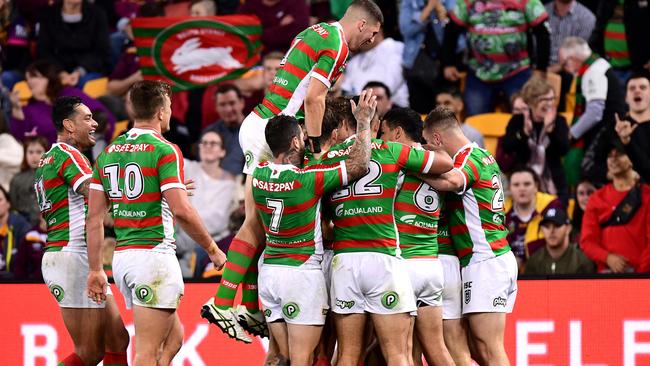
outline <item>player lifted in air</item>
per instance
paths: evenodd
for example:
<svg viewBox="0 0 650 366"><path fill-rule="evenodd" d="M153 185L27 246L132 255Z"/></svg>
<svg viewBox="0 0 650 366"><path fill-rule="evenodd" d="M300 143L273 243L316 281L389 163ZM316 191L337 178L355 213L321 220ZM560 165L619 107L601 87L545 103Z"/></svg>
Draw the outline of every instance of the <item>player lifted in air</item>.
<svg viewBox="0 0 650 366"><path fill-rule="evenodd" d="M248 343L252 341L244 331L243 326L251 333L257 335L266 334L263 316L257 309L257 294L251 290L255 288L250 279L243 280L248 284L243 299L251 308L241 308L232 309L237 288L249 267L257 262L256 256L262 251L258 249L264 242L264 231L255 211L252 195L252 172L259 162L272 159L272 155L264 135L265 127L269 119L277 115L286 115L305 119L310 150L316 153L320 152L319 139L327 92L341 75L349 52L358 50L364 45L372 42L383 21L381 10L372 0L353 0L341 21L332 23L319 23L306 29L296 36L284 58L271 86L264 99L243 121L240 131L240 143L246 159L243 173L247 175L245 193L246 219L231 244L228 254L228 260L216 296L203 307L202 316L215 324L231 337ZM251 270L251 276L257 275ZM241 325L236 321L239 317Z"/></svg>
<svg viewBox="0 0 650 366"><path fill-rule="evenodd" d="M401 176L401 187L394 204L394 216L399 237L399 243L402 258L407 259L407 268L411 281L418 309L415 321L415 335L429 365L453 365L454 363L444 343L442 323L442 294L444 282L442 265L438 258L438 222L441 206L438 192L415 176L408 174ZM386 141L398 142L417 149L422 149L419 142L422 135L422 122L419 114L408 108L396 108L387 112L382 121L381 130L381 138ZM421 359L419 354L413 358Z"/></svg>
<svg viewBox="0 0 650 366"><path fill-rule="evenodd" d="M444 174L437 180L425 179L436 189L455 192L446 194L449 233L460 260L462 284L462 314L467 317L472 336L482 365L509 365L503 344L506 319L506 313L512 312L517 293L517 262L506 240L507 230L504 225L504 195L500 177L501 171L493 156L487 151L480 148L465 137L453 112L443 107L437 107L426 117L423 135L428 142L441 147L449 154L453 156L454 168L451 172Z"/></svg>
<svg viewBox="0 0 650 366"><path fill-rule="evenodd" d="M129 341L129 336L122 321L110 288L107 288L106 301L98 304L87 298L84 285L88 274L88 261L85 226L86 218L86 203L92 170L89 161L80 151L95 146L94 132L97 126L88 107L77 97L61 97L56 100L53 106L52 119L57 131L57 142L42 156L35 174L35 190L40 210L47 224L47 242L42 261L42 272L44 280L60 307L64 323L75 345L75 352L64 359L59 365L68 366L96 365L103 359L105 365L127 365L126 351Z"/></svg>
<svg viewBox="0 0 650 366"><path fill-rule="evenodd" d="M331 265L331 282L330 305L334 314L339 350L338 366L357 366L362 352L364 326L366 321L366 313L370 314L383 353L389 365L407 365L409 358L407 341L411 320L410 314L416 310L416 305L410 279L400 255L400 250L393 214L393 203L396 197L398 179L401 170L414 173L442 174L452 168L451 160L442 154L438 155L428 151L414 149L405 145L373 139L368 173L353 183L330 195L327 200L328 216L334 220L334 258ZM347 121L349 126L338 130L338 137L348 141L332 147L323 159L323 164L331 164L346 158L355 137L347 135L356 129L356 120Z"/></svg>
<svg viewBox="0 0 650 366"><path fill-rule="evenodd" d="M89 295L96 301L104 299L107 284L100 257L104 214L109 209L113 217L117 242L113 262L113 273L115 281L126 301L127 308L133 308L135 329L135 366L168 365L181 347L183 336L182 328L176 311L183 293L184 286L180 266L175 254L174 220L178 221L188 235L204 249L218 269L225 263L225 254L220 250L203 225L198 214L189 202L183 179L183 157L177 146L165 140L161 134L169 129L171 113L171 88L167 84L156 81L142 81L133 85L127 95L135 124L133 128L110 144L98 157L92 180L89 207L88 231L94 233L89 239L89 258L90 272L88 278Z"/></svg>
<svg viewBox="0 0 650 366"><path fill-rule="evenodd" d="M273 161L260 163L253 173L253 197L266 233L266 247L259 275L259 289L265 315L273 338L278 344L280 354L295 366L312 366L314 350L319 340L328 307L328 291L321 265L323 253L321 226L320 200L322 196L342 187L366 173L370 156L370 123L376 107L376 99L371 92L364 92L355 113L358 120L357 140L350 148L349 158L331 165L317 164L301 168L305 154L304 136L296 118L288 116L275 116L267 124L265 134L274 157Z"/></svg>

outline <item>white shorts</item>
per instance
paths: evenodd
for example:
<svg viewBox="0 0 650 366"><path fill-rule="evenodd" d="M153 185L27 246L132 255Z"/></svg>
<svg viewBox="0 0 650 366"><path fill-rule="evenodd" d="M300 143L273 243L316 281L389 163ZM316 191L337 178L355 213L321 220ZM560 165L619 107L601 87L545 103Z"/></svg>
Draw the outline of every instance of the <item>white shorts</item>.
<svg viewBox="0 0 650 366"><path fill-rule="evenodd" d="M325 278L327 289L329 294L330 289L331 285L331 265L334 255L334 251L330 249L324 249L324 251L321 264L323 273Z"/></svg>
<svg viewBox="0 0 650 366"><path fill-rule="evenodd" d="M439 259L442 265L444 276L444 287L442 292L443 312L442 316L443 320L448 319L458 319L462 318L462 314L461 289L462 285L461 276L460 265L458 257L451 255L439 255Z"/></svg>
<svg viewBox="0 0 650 366"><path fill-rule="evenodd" d="M113 274L116 285L125 298L126 307L130 309L133 304L144 307L168 309L177 309L184 292L184 285L180 265L174 253L166 253L150 250L132 249L134 250L115 251L113 259Z"/></svg>
<svg viewBox="0 0 650 366"><path fill-rule="evenodd" d="M430 306L442 306L442 292L444 283L442 266L439 260L435 259L410 259L406 261L406 267L409 274L414 293L417 307Z"/></svg>
<svg viewBox="0 0 650 366"><path fill-rule="evenodd" d="M64 248L60 251L52 251L44 253L42 260L42 273L45 283L61 308L105 308L105 303L98 304L89 299L87 293L87 282L89 270L87 252L83 251L68 251ZM107 286L107 294L112 296L111 286Z"/></svg>
<svg viewBox="0 0 650 366"><path fill-rule="evenodd" d="M272 153L265 139L265 128L269 119L263 119L252 110L242 123L239 133L239 142L245 157L245 164L242 172L247 175L251 175L257 165L261 162L272 159Z"/></svg>
<svg viewBox="0 0 650 366"><path fill-rule="evenodd" d="M461 271L461 276L463 284L463 315L473 313L484 313L488 312L511 313L513 309L517 292L517 282L518 266L514 255L511 251L500 256L465 266Z"/></svg>
<svg viewBox="0 0 650 366"><path fill-rule="evenodd" d="M334 256L331 267L331 281L330 304L333 312L340 314L368 313L379 314L387 314L410 313L416 310L414 294L410 279L403 260L386 254L367 252L341 253Z"/></svg>
<svg viewBox="0 0 650 366"><path fill-rule="evenodd" d="M329 308L327 290L323 273L320 269L305 269L295 267L262 264L258 278L259 295L267 322L282 320L289 324L310 325L324 325L327 312Z"/></svg>

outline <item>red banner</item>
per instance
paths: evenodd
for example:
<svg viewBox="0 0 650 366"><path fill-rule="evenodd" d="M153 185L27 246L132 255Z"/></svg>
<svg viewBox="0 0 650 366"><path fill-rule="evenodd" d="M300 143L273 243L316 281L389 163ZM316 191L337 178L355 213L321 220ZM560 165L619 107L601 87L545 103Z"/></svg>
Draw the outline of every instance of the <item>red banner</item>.
<svg viewBox="0 0 650 366"><path fill-rule="evenodd" d="M520 366L528 365L587 366L605 365L616 366L650 365L650 279L636 280L588 280L520 281L515 312L509 316L506 332L506 348L512 364ZM58 307L45 285L3 284L0 288L2 295L0 302L0 338L2 345L0 365L52 366L74 349L62 322ZM233 341L200 318L199 310L203 302L213 294L215 284L187 284L179 312L185 331L185 342L173 365L245 365L257 366L262 364L266 346L257 339L250 345ZM122 295L116 297L129 332L133 332L132 313L124 309Z"/></svg>

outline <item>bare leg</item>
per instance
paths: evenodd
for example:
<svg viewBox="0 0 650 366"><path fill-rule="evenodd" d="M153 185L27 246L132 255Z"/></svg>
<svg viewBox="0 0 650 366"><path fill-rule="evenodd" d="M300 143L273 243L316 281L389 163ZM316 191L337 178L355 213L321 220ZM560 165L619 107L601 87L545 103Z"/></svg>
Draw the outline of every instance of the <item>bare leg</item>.
<svg viewBox="0 0 650 366"><path fill-rule="evenodd" d="M274 321L276 322L268 323L269 331L272 336L272 338L277 346L277 352L278 356L289 361L290 353L289 340L289 336L288 332L287 325L284 321Z"/></svg>
<svg viewBox="0 0 650 366"><path fill-rule="evenodd" d="M371 316L383 354L388 366L409 366L409 358L408 341L409 330L411 323L411 316L407 313L401 313L399 314L384 315L376 314L371 314Z"/></svg>
<svg viewBox="0 0 650 366"><path fill-rule="evenodd" d="M176 318L175 309L162 309L150 308L133 305L135 332L135 353L134 366L156 366L160 349L170 332L174 324Z"/></svg>
<svg viewBox="0 0 650 366"><path fill-rule="evenodd" d="M443 336L442 319L442 307L425 306L418 308L418 315L415 322L415 333L421 345L428 365L433 366L453 366L454 362L445 345Z"/></svg>
<svg viewBox="0 0 650 366"><path fill-rule="evenodd" d="M350 314L348 315L334 314L334 319L338 343L338 349L337 366L358 366L362 354L364 327L366 320L366 314Z"/></svg>
<svg viewBox="0 0 650 366"><path fill-rule="evenodd" d="M96 365L101 361L104 355L104 329L106 321L105 314L105 310L100 308L60 308L64 323L72 339L75 346L75 354L87 365Z"/></svg>
<svg viewBox="0 0 650 366"><path fill-rule="evenodd" d="M471 330L472 338L475 343L483 365L488 366L509 366L509 360L505 351L504 344L504 337L506 318L506 313L474 313L468 315L469 324Z"/></svg>
<svg viewBox="0 0 650 366"><path fill-rule="evenodd" d="M129 342L129 335L125 327L113 296L109 294L106 298L105 314L106 320L105 333L105 350L109 352L118 353L125 353L127 350Z"/></svg>
<svg viewBox="0 0 650 366"><path fill-rule="evenodd" d="M312 366L313 362L313 357L314 351L319 341L323 326L307 325L287 324L289 344L290 362L291 366Z"/></svg>
<svg viewBox="0 0 650 366"><path fill-rule="evenodd" d="M177 312L175 312L174 317L173 324L162 346L161 351L158 358L158 366L168 366L171 362L182 346L184 333L184 329L182 325L178 316Z"/></svg>
<svg viewBox="0 0 650 366"><path fill-rule="evenodd" d="M443 320L443 333L445 344L453 359L456 366L471 366L471 361L470 352L468 344L468 336L466 327L467 327L465 319L461 318L459 319L453 319Z"/></svg>

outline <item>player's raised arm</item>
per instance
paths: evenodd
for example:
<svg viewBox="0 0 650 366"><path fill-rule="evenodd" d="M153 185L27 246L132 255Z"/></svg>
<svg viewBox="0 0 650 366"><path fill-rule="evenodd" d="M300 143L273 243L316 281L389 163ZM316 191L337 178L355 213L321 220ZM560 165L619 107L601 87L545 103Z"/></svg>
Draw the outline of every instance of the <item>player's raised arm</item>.
<svg viewBox="0 0 650 366"><path fill-rule="evenodd" d="M377 104L376 98L371 89L361 92L358 105L355 104L353 100L350 100L355 118L357 122L356 138L351 148L349 157L346 162L348 177L350 181L355 180L366 174L370 158L371 149L370 145L371 139L371 133L370 124L375 113Z"/></svg>
<svg viewBox="0 0 650 366"><path fill-rule="evenodd" d="M222 268L226 261L226 255L222 252L209 234L195 208L190 203L187 197L185 190L178 188L171 188L166 190L162 193L175 217L185 232L207 252L211 260L218 269Z"/></svg>
<svg viewBox="0 0 650 366"><path fill-rule="evenodd" d="M319 153L321 149L320 148L321 125L325 110L326 97L328 90L328 86L323 83L320 79L313 78L309 84L304 104L305 110L305 124L309 141L310 150L315 153Z"/></svg>

